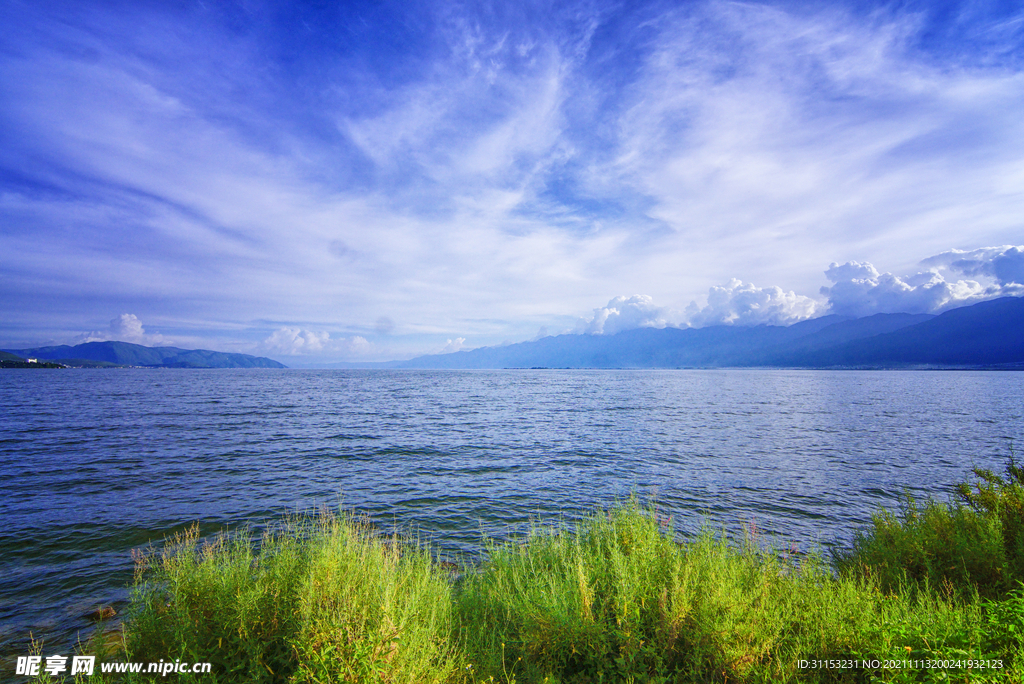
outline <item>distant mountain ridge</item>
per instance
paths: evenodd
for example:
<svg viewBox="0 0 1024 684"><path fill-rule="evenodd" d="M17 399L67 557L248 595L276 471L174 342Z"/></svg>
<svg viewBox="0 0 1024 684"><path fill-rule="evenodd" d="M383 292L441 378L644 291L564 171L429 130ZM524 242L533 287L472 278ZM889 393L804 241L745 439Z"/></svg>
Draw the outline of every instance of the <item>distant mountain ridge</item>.
<svg viewBox="0 0 1024 684"><path fill-rule="evenodd" d="M695 329L635 329L612 335L560 335L523 343L438 355L424 356L405 361L363 365L359 367L443 369L528 368L700 368L733 367L854 368L957 367L1024 367L1024 298L1008 297L951 310L939 315L921 314L878 314L858 319L833 315L805 321L787 327L762 325L753 327L717 326Z"/></svg>
<svg viewBox="0 0 1024 684"><path fill-rule="evenodd" d="M903 329L840 345L805 356L803 362L810 365L855 366L890 365L975 366L994 366L1024 363L1024 298L1008 297L984 302L948 311L932 319Z"/></svg>
<svg viewBox="0 0 1024 684"><path fill-rule="evenodd" d="M283 364L268 358L236 353L227 353L204 350L189 350L172 347L151 347L123 342L110 341L106 342L90 342L72 346L64 345L18 350L6 350L19 356L63 363L67 365L84 365L76 362L86 361L98 364L163 368L287 368Z"/></svg>
<svg viewBox="0 0 1024 684"><path fill-rule="evenodd" d="M332 367L415 369L585 368L710 368L733 367L829 368L1012 368L1024 370L1024 297L1006 297L948 311L941 314L881 314L860 318L830 315L787 326L713 326L699 329L639 328L612 335L559 335L522 343L380 363L336 364ZM79 345L10 350L15 356L76 365L115 365L172 368L286 368L282 363L264 357L171 347L150 347L122 342L92 342Z"/></svg>

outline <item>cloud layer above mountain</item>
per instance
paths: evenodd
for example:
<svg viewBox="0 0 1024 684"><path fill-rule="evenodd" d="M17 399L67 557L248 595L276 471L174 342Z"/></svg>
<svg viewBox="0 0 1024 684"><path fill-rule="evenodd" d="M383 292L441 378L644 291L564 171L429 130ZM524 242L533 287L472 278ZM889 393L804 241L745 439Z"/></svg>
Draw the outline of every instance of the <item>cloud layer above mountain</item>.
<svg viewBox="0 0 1024 684"><path fill-rule="evenodd" d="M710 288L704 305L693 301L682 311L656 304L650 295L617 296L605 306L594 310L592 317L578 321L574 331L578 333L611 334L634 328L703 327L714 325L787 325L828 313L857 317L883 313L936 313L999 297L1024 296L1024 246L1001 246L966 251L952 250L921 260L920 266L926 268L911 275L898 276L891 273L881 273L869 262L832 263L824 274L832 284L819 290L825 301L775 287L760 288L733 278L727 285ZM950 275L970 276L977 279L946 279Z"/></svg>
<svg viewBox="0 0 1024 684"><path fill-rule="evenodd" d="M133 314L124 313L110 321L108 330L85 333L70 341L74 344L78 344L87 342L110 341L120 341L149 346L158 346L166 342L161 334L146 334L141 320Z"/></svg>
<svg viewBox="0 0 1024 684"><path fill-rule="evenodd" d="M1021 247L1005 246L965 251L953 250L925 259L920 263L928 269L904 276L878 272L871 263L849 262L841 265L833 263L825 273L832 285L820 291L829 298L829 312L852 316L863 316L878 313L940 313L947 310L999 297L1024 295L1024 254ZM969 276L973 278L948 280L947 274Z"/></svg>

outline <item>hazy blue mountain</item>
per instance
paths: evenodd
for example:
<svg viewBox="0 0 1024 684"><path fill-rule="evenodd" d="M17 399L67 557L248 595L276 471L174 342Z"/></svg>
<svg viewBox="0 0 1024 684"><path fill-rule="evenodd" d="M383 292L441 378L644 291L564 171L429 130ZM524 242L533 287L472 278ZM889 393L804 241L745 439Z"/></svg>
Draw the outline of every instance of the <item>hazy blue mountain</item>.
<svg viewBox="0 0 1024 684"><path fill-rule="evenodd" d="M285 368L285 366L271 359L243 354L217 352L206 350L189 350L172 347L149 347L123 342L91 342L73 346L66 345L11 351L21 356L56 361L65 361L69 365L84 365L75 361L87 361L118 365L172 368Z"/></svg>
<svg viewBox="0 0 1024 684"><path fill-rule="evenodd" d="M1024 298L1010 297L952 310L939 315L881 314L857 319L831 315L786 326L714 326L697 329L635 329L612 335L558 335L530 342L382 363L344 364L349 367L378 368L468 369L513 368L661 368L784 367L807 368L852 367L962 366L981 367L1024 365ZM161 367L227 368L284 368L282 364L263 357L170 347L149 347L121 342L94 342L85 344L9 351L19 356L78 365L85 363Z"/></svg>
<svg viewBox="0 0 1024 684"><path fill-rule="evenodd" d="M789 366L807 366L809 354L829 349L848 343L903 329L933 319L935 315L898 313L896 314L878 314L857 319L847 319L833 323L814 333L802 336L786 344L764 349L759 353L755 352L748 356L744 365Z"/></svg>
<svg viewBox="0 0 1024 684"><path fill-rule="evenodd" d="M796 367L898 367L910 365L981 366L1024 363L1024 298L1005 298L956 309L937 316L925 314L879 314L858 319L830 315L789 326L715 326L698 329L635 329L612 335L560 335L524 343L416 358L408 361L373 365L377 367L443 369L528 368L532 367L563 368Z"/></svg>
<svg viewBox="0 0 1024 684"><path fill-rule="evenodd" d="M916 365L947 366L988 366L1024 364L1024 298L1009 297L979 303L972 306L950 310L929 320L900 330L846 343L804 355L801 365L820 367L833 366L879 366L894 367Z"/></svg>

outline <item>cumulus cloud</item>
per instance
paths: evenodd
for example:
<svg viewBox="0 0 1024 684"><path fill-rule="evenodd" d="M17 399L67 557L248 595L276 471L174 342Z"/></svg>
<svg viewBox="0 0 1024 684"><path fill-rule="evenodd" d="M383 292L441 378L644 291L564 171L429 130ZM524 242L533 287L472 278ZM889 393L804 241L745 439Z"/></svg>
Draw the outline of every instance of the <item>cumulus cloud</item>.
<svg viewBox="0 0 1024 684"><path fill-rule="evenodd" d="M933 267L944 267L966 276L983 277L991 278L1000 285L1024 285L1024 246L1001 246L984 248L968 251L954 249L923 260L922 265Z"/></svg>
<svg viewBox="0 0 1024 684"><path fill-rule="evenodd" d="M693 302L682 312L655 303L652 297L645 295L622 296L612 299L607 306L595 309L592 317L579 320L573 332L580 334L610 334L642 327L703 327L717 325L788 325L828 313L860 317L881 313L936 313L998 297L1024 296L1024 246L1009 245L968 250L953 249L920 261L924 269L914 274L901 276L880 272L869 262L831 263L825 274L832 286L821 288L820 293L828 298L826 302L777 287L759 287L734 278L724 286L709 288L706 305Z"/></svg>
<svg viewBox="0 0 1024 684"><path fill-rule="evenodd" d="M821 288L821 294L828 296L830 312L843 315L864 316L880 313L936 313L998 297L1024 295L1024 252L1020 246L985 247L971 251L951 250L923 260L921 264L929 269L907 276L897 276L891 273L881 273L870 263L853 261L842 264L832 263L825 273L833 286ZM976 279L947 279L943 271Z"/></svg>
<svg viewBox="0 0 1024 684"><path fill-rule="evenodd" d="M123 314L110 321L110 328L113 339L134 342L140 342L145 339L146 335L141 321L134 314Z"/></svg>
<svg viewBox="0 0 1024 684"><path fill-rule="evenodd" d="M357 335L346 338L341 338L338 342L337 348L347 354L354 355L365 355L375 352L375 346L363 337Z"/></svg>
<svg viewBox="0 0 1024 684"><path fill-rule="evenodd" d="M440 353L453 353L462 350L466 339L462 337L458 337L453 340L448 338L446 345L442 349Z"/></svg>
<svg viewBox="0 0 1024 684"><path fill-rule="evenodd" d="M147 334L140 319L134 314L124 313L110 321L108 331L94 331L81 335L72 342L76 344L101 341L120 341L151 346L157 345L164 342L163 336L158 334Z"/></svg>
<svg viewBox="0 0 1024 684"><path fill-rule="evenodd" d="M607 306L595 309L591 319L580 319L574 331L579 334L613 334L626 330L645 327L659 328L672 327L702 327L714 325L788 325L820 314L825 306L812 298L785 291L778 287L760 288L733 278L727 285L709 288L707 304L703 306L693 302L683 311L655 304L652 297L645 295L622 296L612 299Z"/></svg>
<svg viewBox="0 0 1024 684"><path fill-rule="evenodd" d="M680 313L666 307L657 306L649 295L615 296L606 306L595 309L591 319L579 319L574 332L588 334L613 334L626 330L644 327L661 328L678 326L683 320Z"/></svg>
<svg viewBox="0 0 1024 684"><path fill-rule="evenodd" d="M819 315L823 308L821 303L807 296L799 295L792 291L787 292L776 286L760 288L751 283L746 283L734 278L726 286L709 288L707 306L701 307L692 301L686 311L688 324L693 327L703 327L713 325L787 325Z"/></svg>
<svg viewBox="0 0 1024 684"><path fill-rule="evenodd" d="M332 339L327 331L318 332L297 328L284 327L275 331L258 346L261 353L296 356L334 354L346 356L363 356L374 352L374 346L362 336L341 337Z"/></svg>
<svg viewBox="0 0 1024 684"><path fill-rule="evenodd" d="M329 333L304 330L296 328L280 328L268 337L262 344L264 351L271 353L275 353L287 355L300 355L321 353L330 341Z"/></svg>

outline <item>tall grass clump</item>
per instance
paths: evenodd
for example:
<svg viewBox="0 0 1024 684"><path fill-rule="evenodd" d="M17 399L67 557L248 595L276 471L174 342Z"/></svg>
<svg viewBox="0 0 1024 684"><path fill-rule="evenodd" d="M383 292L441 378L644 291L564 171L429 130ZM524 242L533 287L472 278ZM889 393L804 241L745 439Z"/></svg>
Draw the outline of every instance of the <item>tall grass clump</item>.
<svg viewBox="0 0 1024 684"><path fill-rule="evenodd" d="M223 535L210 542L201 541L196 527L172 539L162 551L141 555L137 560L136 582L125 635L125 660L135 661L180 660L213 663L213 675L196 675L197 681L326 683L331 682L395 682L422 683L446 681L458 667L453 643L450 584L424 549L377 535L368 525L349 516L323 513L291 522L263 536L257 548L247 534Z"/></svg>
<svg viewBox="0 0 1024 684"><path fill-rule="evenodd" d="M271 681L276 674L295 667L290 640L299 627L294 601L310 556L309 549L290 536L266 533L258 555L246 532L222 536L202 543L197 525L167 541L162 551L136 554L135 586L127 618L126 648L133 660L150 661L179 659L191 662L212 661L214 671L256 682Z"/></svg>
<svg viewBox="0 0 1024 684"><path fill-rule="evenodd" d="M836 554L834 560L839 571L847 575L873 575L887 591L904 585L942 587L963 596L975 594L988 599L1004 599L1024 581L1024 469L1017 465L1012 454L1003 477L978 467L973 470L978 479L973 483L961 483L956 488L956 495L948 504L930 500L921 505L906 494L899 512L881 511L873 516L872 526L855 537L852 547Z"/></svg>
<svg viewBox="0 0 1024 684"><path fill-rule="evenodd" d="M447 681L458 668L456 647L452 632L452 596L448 579L424 549L410 547L394 536L385 543L349 521L327 520L298 595L301 628L294 641L298 666L291 682L314 684L330 682L384 682L426 684Z"/></svg>
<svg viewBox="0 0 1024 684"><path fill-rule="evenodd" d="M1011 446L1011 454L1005 469L1005 478L984 469L974 467L973 471L979 480L972 484L962 483L957 486L957 495L960 501L981 518L999 520L1008 583L1015 585L1024 581L1024 468L1017 464Z"/></svg>
<svg viewBox="0 0 1024 684"><path fill-rule="evenodd" d="M982 612L978 605L952 600L931 591L888 595L870 577L836 578L818 557L782 560L773 550L760 548L754 534L735 542L706 530L689 544L677 545L670 530L661 528L654 512L631 500L607 513L598 513L573 529L534 529L522 543L491 544L489 560L479 572L468 577L457 597L468 663L481 680L560 683L633 682L713 682L866 681L866 672L814 671L799 668L799 661L838 658L932 657L983 653Z"/></svg>

